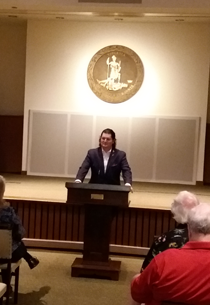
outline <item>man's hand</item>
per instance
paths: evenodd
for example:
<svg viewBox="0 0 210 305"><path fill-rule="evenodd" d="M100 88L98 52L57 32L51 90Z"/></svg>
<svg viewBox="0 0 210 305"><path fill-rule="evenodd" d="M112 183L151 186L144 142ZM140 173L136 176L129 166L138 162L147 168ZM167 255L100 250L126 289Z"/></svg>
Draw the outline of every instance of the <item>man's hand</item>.
<svg viewBox="0 0 210 305"><path fill-rule="evenodd" d="M133 189L130 183L125 183L125 186L129 186L130 188L130 192L133 193Z"/></svg>
<svg viewBox="0 0 210 305"><path fill-rule="evenodd" d="M73 182L77 183L81 183L81 180L77 179Z"/></svg>

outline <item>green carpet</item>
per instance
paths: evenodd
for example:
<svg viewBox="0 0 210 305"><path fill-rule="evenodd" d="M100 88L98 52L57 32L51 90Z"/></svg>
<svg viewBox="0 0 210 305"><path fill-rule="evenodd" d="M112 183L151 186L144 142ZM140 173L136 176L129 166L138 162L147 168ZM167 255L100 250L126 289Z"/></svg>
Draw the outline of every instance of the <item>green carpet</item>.
<svg viewBox="0 0 210 305"><path fill-rule="evenodd" d="M115 260L121 260L121 269L119 281L114 281L102 279L82 278L71 278L71 265L76 257L81 257L80 253L61 252L46 250L47 251L39 250L29 250L29 252L40 260L40 264L31 271L27 264L23 259L20 269L19 294L18 304L21 305L102 305L116 305L129 304L130 300L130 283L133 276L139 272L143 258L133 257L124 257L112 256L111 258ZM14 303L12 299L10 303Z"/></svg>

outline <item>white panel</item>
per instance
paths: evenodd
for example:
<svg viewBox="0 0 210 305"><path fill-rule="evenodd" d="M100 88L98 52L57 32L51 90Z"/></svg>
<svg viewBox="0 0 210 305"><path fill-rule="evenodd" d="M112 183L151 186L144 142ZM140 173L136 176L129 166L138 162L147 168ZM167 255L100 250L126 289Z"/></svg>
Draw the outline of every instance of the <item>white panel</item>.
<svg viewBox="0 0 210 305"><path fill-rule="evenodd" d="M51 176L53 175L60 176L64 175L65 167L66 136L68 116L64 113L51 113L39 112L33 111L35 112L31 112L31 117L29 135L29 149L28 170L28 174L41 175L47 175Z"/></svg>
<svg viewBox="0 0 210 305"><path fill-rule="evenodd" d="M57 112L31 111L29 133L28 174L51 176L56 176L75 177L79 167L86 156L88 149L98 147L99 137L103 129L110 128L115 131L117 140L117 148L125 151L133 174L133 181L166 182L192 184L196 183L196 171L198 144L199 124L199 118L173 117L135 117L133 118L123 117L94 116L90 115L65 113Z"/></svg>
<svg viewBox="0 0 210 305"><path fill-rule="evenodd" d="M87 151L92 147L92 143L93 123L93 116L87 115L71 115L70 120L69 130L68 155L68 176L74 177L86 155Z"/></svg>
<svg viewBox="0 0 210 305"><path fill-rule="evenodd" d="M170 181L174 183L195 183L195 172L197 152L197 145L198 141L197 137L198 133L198 120L194 118L159 118L159 126L157 142L157 162L156 181Z"/></svg>
<svg viewBox="0 0 210 305"><path fill-rule="evenodd" d="M144 118L132 118L132 122L130 150L130 165L132 169L133 175L133 180L140 181L147 181L153 179L154 168L155 138L155 130L156 118Z"/></svg>

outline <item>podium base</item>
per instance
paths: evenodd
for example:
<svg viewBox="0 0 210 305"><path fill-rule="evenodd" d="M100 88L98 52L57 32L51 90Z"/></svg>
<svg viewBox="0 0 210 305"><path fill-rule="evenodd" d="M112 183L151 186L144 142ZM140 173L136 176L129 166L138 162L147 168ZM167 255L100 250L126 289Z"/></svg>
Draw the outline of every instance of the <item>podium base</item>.
<svg viewBox="0 0 210 305"><path fill-rule="evenodd" d="M120 270L121 261L114 261L110 260L106 263L101 262L97 262L91 261L93 262L87 262L82 259L84 258L76 258L73 263L71 267L71 276L74 277L83 277L100 278L109 279L117 281L119 280L119 276Z"/></svg>

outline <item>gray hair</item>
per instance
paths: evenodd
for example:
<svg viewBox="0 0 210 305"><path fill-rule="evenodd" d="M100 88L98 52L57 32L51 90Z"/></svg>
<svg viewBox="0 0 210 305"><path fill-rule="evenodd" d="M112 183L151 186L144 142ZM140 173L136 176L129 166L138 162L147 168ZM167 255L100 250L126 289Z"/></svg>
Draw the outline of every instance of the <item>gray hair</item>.
<svg viewBox="0 0 210 305"><path fill-rule="evenodd" d="M187 191L180 191L174 200L171 205L171 211L176 222L179 223L184 224L188 222L188 214L191 209L198 205L199 205L199 201L197 197L194 194Z"/></svg>
<svg viewBox="0 0 210 305"><path fill-rule="evenodd" d="M3 199L3 198L5 190L5 185L6 183L4 177L0 175L0 203Z"/></svg>
<svg viewBox="0 0 210 305"><path fill-rule="evenodd" d="M200 233L206 235L206 234L210 234L210 204L206 203L201 203L201 204L197 206L192 209L191 210L188 215L188 222L189 230L194 233Z"/></svg>

